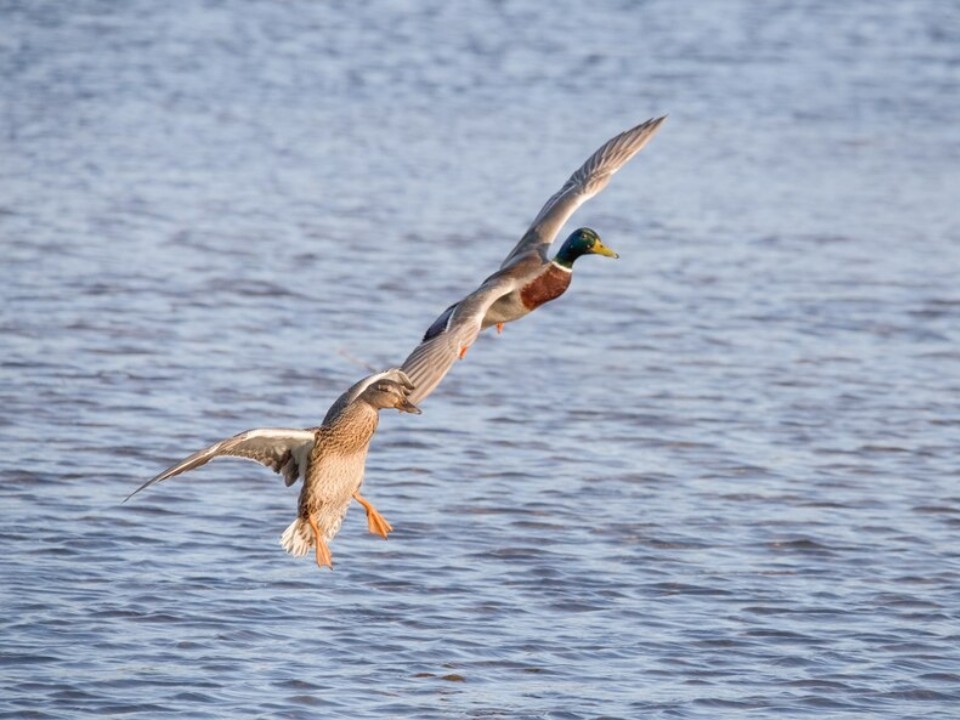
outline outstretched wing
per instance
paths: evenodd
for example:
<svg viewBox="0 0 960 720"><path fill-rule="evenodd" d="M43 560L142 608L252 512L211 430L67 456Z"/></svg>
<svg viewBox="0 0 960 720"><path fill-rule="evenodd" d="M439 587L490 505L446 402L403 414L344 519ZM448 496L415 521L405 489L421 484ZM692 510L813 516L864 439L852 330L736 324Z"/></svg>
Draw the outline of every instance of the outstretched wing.
<svg viewBox="0 0 960 720"><path fill-rule="evenodd" d="M653 136L667 116L663 116L647 121L610 139L587 160L545 204L525 234L500 266L505 268L519 256L534 251L542 251L553 242L562 227L580 205L600 192L608 183L612 175L642 149Z"/></svg>
<svg viewBox="0 0 960 720"><path fill-rule="evenodd" d="M430 394L438 385L454 363L476 339L481 330L484 316L494 301L518 288L519 280L505 273L497 273L486 280L478 289L444 312L426 333L423 340L403 362L401 369L415 386L407 398L416 405Z"/></svg>
<svg viewBox="0 0 960 720"><path fill-rule="evenodd" d="M125 498L124 502L137 493L146 488L169 478L199 467L220 456L233 456L255 461L283 475L287 487L303 475L310 453L315 441L315 429L258 428L243 432L195 453L146 482Z"/></svg>

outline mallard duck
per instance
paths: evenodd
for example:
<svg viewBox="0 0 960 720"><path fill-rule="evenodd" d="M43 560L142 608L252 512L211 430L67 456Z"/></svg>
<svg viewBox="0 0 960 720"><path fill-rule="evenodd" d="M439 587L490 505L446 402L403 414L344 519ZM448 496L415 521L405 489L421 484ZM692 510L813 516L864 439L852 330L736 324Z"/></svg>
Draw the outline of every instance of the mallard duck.
<svg viewBox="0 0 960 720"><path fill-rule="evenodd" d="M298 517L288 526L281 538L281 544L292 556L301 557L314 547L318 566L332 568L332 556L327 544L338 531L352 499L365 508L369 532L386 538L392 527L370 502L360 495L368 447L377 427L380 409L395 408L404 413L420 414L420 410L408 399L414 386L401 370L393 369L363 378L337 399L321 426L307 429L261 428L246 431L197 452L144 483L127 498L154 484L201 466L220 456L233 456L256 461L282 475L288 487L301 478L304 482L300 493Z"/></svg>
<svg viewBox="0 0 960 720"><path fill-rule="evenodd" d="M434 390L456 360L462 359L481 331L493 325L501 332L504 324L519 319L544 304L562 295L570 284L575 261L584 255L593 254L616 258L617 254L603 243L596 231L586 227L575 230L564 242L553 258L548 257L548 249L567 220L581 204L601 191L608 183L612 175L644 147L665 120L663 116L647 121L610 139L595 152L544 205L529 228L495 273L482 282L479 288L448 308L430 325L422 340L401 366L416 387L410 396L412 402L420 402Z"/></svg>

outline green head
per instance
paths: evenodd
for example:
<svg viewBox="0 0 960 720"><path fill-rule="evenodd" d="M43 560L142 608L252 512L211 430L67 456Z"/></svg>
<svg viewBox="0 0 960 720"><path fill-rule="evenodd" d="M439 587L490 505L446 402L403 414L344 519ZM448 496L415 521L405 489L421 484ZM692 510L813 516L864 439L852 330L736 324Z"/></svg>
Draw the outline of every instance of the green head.
<svg viewBox="0 0 960 720"><path fill-rule="evenodd" d="M566 239L553 260L564 267L571 268L576 259L583 255L590 254L596 254L615 258L619 257L617 253L603 244L599 236L594 230L587 228L579 228Z"/></svg>

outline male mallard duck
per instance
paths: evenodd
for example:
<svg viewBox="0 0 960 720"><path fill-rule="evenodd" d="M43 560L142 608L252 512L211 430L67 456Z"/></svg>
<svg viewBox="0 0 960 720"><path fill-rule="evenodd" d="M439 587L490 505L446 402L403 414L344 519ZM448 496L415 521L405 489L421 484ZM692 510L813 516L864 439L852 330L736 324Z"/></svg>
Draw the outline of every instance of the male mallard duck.
<svg viewBox="0 0 960 720"><path fill-rule="evenodd" d="M583 255L596 254L614 258L619 256L604 244L594 230L586 228L577 229L566 239L552 260L547 253L562 226L581 204L601 191L608 183L612 175L644 147L664 120L664 116L649 120L610 139L589 158L544 205L527 231L501 265L500 270L483 281L479 288L445 310L427 330L419 346L410 354L401 367L417 387L411 395L412 402L419 402L433 391L457 359L461 359L483 329L495 324L500 332L504 324L518 319L540 306L562 295L570 284L574 262Z"/></svg>
<svg viewBox="0 0 960 720"><path fill-rule="evenodd" d="M360 493L368 447L377 427L381 408L395 408L402 412L419 414L420 410L409 400L413 385L403 372L393 369L366 377L346 391L334 404L321 426L307 429L261 428L246 431L193 454L145 483L127 497L161 481L201 466L218 456L233 456L254 460L282 475L288 487L300 478L304 480L300 495L298 516L283 533L281 544L290 554L299 557L307 553L311 546L316 548L317 565L332 567L332 557L327 544L338 531L352 498L366 509L369 531L386 538L392 527L386 520Z"/></svg>

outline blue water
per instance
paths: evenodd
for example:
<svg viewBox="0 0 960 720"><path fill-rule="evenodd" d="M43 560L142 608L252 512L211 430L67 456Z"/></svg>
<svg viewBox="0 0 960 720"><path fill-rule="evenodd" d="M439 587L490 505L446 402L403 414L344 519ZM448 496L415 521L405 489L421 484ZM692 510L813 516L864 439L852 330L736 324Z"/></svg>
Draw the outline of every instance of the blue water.
<svg viewBox="0 0 960 720"><path fill-rule="evenodd" d="M960 208L960 10L954 2L581 3L148 2L0 2L0 497L0 718L267 718L953 718L960 700ZM334 573L284 555L277 538L295 513L296 491L253 463L222 461L119 503L140 482L196 449L248 427L315 425L338 394L367 370L399 364L437 313L495 269L548 196L607 137L662 112L671 115L657 136L568 226L591 225L622 259L585 258L564 298L478 343L415 417L385 413L368 461L365 493L396 529L387 542L370 535L356 507L333 543Z"/></svg>

